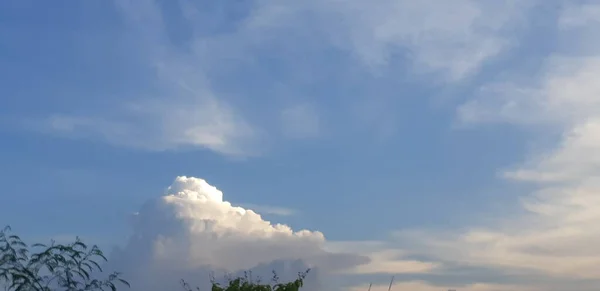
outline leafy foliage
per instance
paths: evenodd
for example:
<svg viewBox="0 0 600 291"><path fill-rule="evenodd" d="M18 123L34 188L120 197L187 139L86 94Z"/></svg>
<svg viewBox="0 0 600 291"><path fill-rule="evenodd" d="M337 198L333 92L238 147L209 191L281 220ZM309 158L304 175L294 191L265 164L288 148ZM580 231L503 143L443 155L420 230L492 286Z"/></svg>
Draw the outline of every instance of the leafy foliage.
<svg viewBox="0 0 600 291"><path fill-rule="evenodd" d="M11 228L7 227L0 231L0 286L4 285L6 291L52 291L56 290L75 291L116 291L116 283L120 283L130 287L129 283L121 278L119 272L111 273L105 280L99 280L92 277L92 273L96 271L103 272L98 260L107 260L103 253L96 245L89 247L78 238L72 244L58 244L52 241L50 245L36 244L29 246L18 236L10 234ZM222 285L211 278L212 286L211 291L299 291L310 269L306 271L298 273L298 279L285 283L280 283L277 274L273 272L272 283L262 283L260 279L253 280L250 272L246 272L243 277L227 278L228 284ZM202 291L198 288L193 289L183 280L184 291ZM32 248L41 250L32 253Z"/></svg>
<svg viewBox="0 0 600 291"><path fill-rule="evenodd" d="M307 271L299 273L297 279L293 281L285 283L280 283L279 278L274 271L273 274L272 283L262 283L260 279L252 280L251 272L245 272L243 277L231 278L227 278L228 284L224 286L215 281L213 277L212 281L211 279L212 285L211 291L298 291L303 286L305 277L306 277L310 270L309 268ZM182 284L185 291L193 291L187 283L182 280ZM200 291L200 288L196 288L196 291Z"/></svg>
<svg viewBox="0 0 600 291"><path fill-rule="evenodd" d="M56 244L53 240L50 245L35 244L30 247L40 249L41 251L30 254L30 248L17 235L10 235L10 227L6 227L0 233L0 284L4 282L6 291L48 291L52 290L87 291L98 290L109 291L116 291L115 283L119 282L129 287L129 283L121 278L119 272L111 273L107 279L101 280L96 279L91 276L94 271L103 271L98 262L99 259L106 261L106 257L96 245L89 247L78 238L72 244Z"/></svg>

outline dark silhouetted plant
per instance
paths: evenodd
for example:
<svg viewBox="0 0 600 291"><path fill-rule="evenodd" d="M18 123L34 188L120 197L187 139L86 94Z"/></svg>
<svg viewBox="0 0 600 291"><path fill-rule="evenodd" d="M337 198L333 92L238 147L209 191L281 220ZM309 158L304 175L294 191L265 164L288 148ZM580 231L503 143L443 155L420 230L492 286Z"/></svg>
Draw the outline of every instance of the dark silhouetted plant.
<svg viewBox="0 0 600 291"><path fill-rule="evenodd" d="M4 284L6 291L47 291L56 290L79 291L105 290L116 291L115 283L119 282L129 287L129 283L121 278L119 272L111 273L106 279L100 280L92 277L92 273L96 271L103 272L98 260L106 261L106 257L96 245L89 247L78 238L72 244L58 244L52 241L50 245L36 244L29 246L23 242L19 236L10 235L10 227L6 227L0 233L0 284ZM41 251L33 252L36 248Z"/></svg>
<svg viewBox="0 0 600 291"><path fill-rule="evenodd" d="M293 281L285 283L280 283L277 274L273 271L272 283L262 283L260 278L253 280L250 272L245 272L244 275L236 278L226 278L228 282L225 286L217 282L212 277L211 280L212 286L211 291L298 291L303 286L305 278L311 269L306 270L308 271L298 273L298 278ZM182 280L184 291L201 291L199 287L195 290L191 289L188 283Z"/></svg>

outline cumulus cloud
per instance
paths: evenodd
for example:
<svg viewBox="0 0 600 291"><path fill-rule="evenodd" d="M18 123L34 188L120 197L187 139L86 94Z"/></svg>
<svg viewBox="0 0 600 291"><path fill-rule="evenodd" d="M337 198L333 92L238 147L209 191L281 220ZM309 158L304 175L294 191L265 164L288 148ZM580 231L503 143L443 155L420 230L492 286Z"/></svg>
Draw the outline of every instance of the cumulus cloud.
<svg viewBox="0 0 600 291"><path fill-rule="evenodd" d="M133 233L127 245L122 249L115 250L110 259L110 268L124 272L131 279L134 290L158 290L162 288L177 286L179 280L183 278L204 288L207 283L209 273L237 272L251 269L254 274L269 279L273 270L278 271L282 279L291 280L299 272L311 267L316 268L309 279L312 283L306 288L316 288L315 281L321 274L334 272L350 268L368 262L368 258L359 255L329 252L324 249L325 237L321 232L304 230L294 231L289 226L271 223L252 210L235 206L223 199L223 193L203 180L191 177L177 177L164 196L147 202L135 216Z"/></svg>

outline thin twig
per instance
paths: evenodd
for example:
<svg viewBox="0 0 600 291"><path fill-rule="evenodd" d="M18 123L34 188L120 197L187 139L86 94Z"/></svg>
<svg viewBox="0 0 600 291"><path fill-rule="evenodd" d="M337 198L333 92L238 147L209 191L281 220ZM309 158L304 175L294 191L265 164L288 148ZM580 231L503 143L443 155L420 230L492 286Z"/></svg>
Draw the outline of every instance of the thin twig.
<svg viewBox="0 0 600 291"><path fill-rule="evenodd" d="M394 276L392 276L389 286L388 291L390 291L394 280Z"/></svg>

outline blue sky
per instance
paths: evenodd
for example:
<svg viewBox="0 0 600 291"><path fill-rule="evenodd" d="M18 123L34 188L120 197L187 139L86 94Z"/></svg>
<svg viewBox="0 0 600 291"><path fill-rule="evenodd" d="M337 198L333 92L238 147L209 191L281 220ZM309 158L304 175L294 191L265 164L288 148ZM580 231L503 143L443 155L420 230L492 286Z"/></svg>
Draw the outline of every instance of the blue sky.
<svg viewBox="0 0 600 291"><path fill-rule="evenodd" d="M596 173L600 140L594 130L600 107L599 88L593 76L599 69L600 44L592 36L600 29L598 4L591 1L365 1L115 1L5 1L0 4L0 175L1 222L32 238L79 235L106 246L125 243L131 231L128 220L147 201L161 197L177 176L199 177L220 189L228 202L255 210L270 221L323 232L328 242L351 253L372 240L382 244L367 257L393 250L417 261L437 262L444 267L413 271L394 266L360 274L375 278L393 273L407 275L399 284L421 290L441 287L435 276L450 277L458 267L495 271L483 275L472 269L460 269L455 283L465 290L542 290L547 282L568 282L576 290L586 290L600 273L582 274L581 269L600 265L600 256L581 260L574 250L599 242L600 231L592 226L600 219L592 213L598 208ZM532 277L501 281L502 273L523 269ZM564 268L546 269L564 254L572 255ZM572 243L553 245L565 237ZM542 249L529 255L522 250Z"/></svg>

